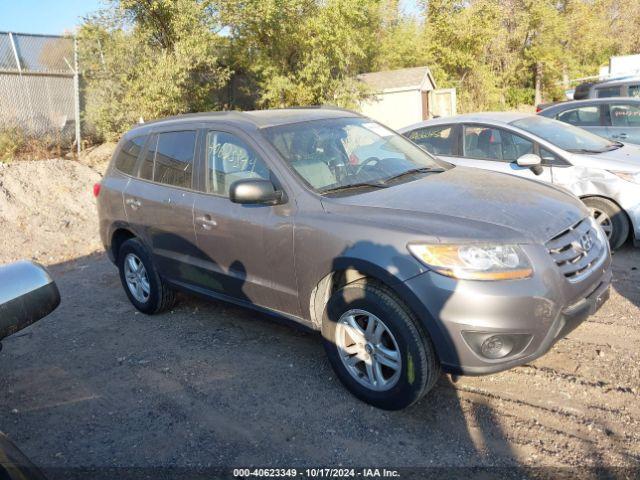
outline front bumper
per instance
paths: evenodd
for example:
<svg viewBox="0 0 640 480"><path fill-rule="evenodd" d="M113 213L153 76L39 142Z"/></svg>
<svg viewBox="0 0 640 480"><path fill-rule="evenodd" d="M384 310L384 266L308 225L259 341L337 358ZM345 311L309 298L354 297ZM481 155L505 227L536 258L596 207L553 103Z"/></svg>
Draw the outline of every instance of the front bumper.
<svg viewBox="0 0 640 480"><path fill-rule="evenodd" d="M633 242L636 247L640 246L640 204L635 205L627 207L625 210L630 219L632 228L632 236Z"/></svg>
<svg viewBox="0 0 640 480"><path fill-rule="evenodd" d="M422 305L422 312L418 312L430 334L444 370L451 373L469 375L481 375L502 371L531 361L543 355L559 340L565 336L599 308L608 298L612 274L609 254L603 263L579 284L571 284L560 275L556 266L551 262L546 251L527 252L534 266L534 275L529 279L495 282L460 281L431 272L409 279L405 284ZM497 360L484 357L467 343L462 332L482 332L494 334L512 334L529 335L530 339L523 348Z"/></svg>
<svg viewBox="0 0 640 480"><path fill-rule="evenodd" d="M615 191L611 193L611 197L620 205L627 215L631 223L632 238L635 246L640 246L640 187L636 184L619 179L615 184Z"/></svg>

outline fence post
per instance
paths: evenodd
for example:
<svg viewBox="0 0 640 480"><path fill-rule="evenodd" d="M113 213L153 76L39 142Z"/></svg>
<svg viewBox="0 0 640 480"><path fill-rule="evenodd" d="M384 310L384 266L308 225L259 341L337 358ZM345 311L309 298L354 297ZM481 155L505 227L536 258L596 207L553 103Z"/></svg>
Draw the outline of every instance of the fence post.
<svg viewBox="0 0 640 480"><path fill-rule="evenodd" d="M74 35L73 41L74 51L74 95L75 135L77 147L77 155L80 156L81 150L81 134L80 111L80 94L79 81L78 58L77 36Z"/></svg>

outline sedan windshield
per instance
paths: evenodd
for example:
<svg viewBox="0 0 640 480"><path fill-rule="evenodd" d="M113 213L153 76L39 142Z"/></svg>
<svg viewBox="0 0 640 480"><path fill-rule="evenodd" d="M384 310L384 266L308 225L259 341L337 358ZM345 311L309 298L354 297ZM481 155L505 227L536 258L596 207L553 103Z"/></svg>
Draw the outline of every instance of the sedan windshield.
<svg viewBox="0 0 640 480"><path fill-rule="evenodd" d="M448 163L439 161L400 135L373 121L362 118L340 118L314 121L271 127L263 130L267 138L278 151L293 170L313 189L322 193L342 191L354 193L358 189L384 188L399 182L411 180L423 175L442 171L452 167Z"/></svg>
<svg viewBox="0 0 640 480"><path fill-rule="evenodd" d="M529 132L549 142L558 147L571 152L578 153L600 153L618 148L623 144L608 140L577 127L541 116L531 116L510 123L514 126Z"/></svg>

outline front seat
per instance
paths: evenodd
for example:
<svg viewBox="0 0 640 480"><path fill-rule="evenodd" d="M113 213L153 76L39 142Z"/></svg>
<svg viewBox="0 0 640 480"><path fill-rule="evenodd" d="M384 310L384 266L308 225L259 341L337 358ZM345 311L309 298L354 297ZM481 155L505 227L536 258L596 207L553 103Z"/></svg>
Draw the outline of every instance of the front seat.
<svg viewBox="0 0 640 480"><path fill-rule="evenodd" d="M477 149L480 150L485 158L490 159L502 160L502 153L501 142L499 136L499 134L490 129L484 129L479 135Z"/></svg>
<svg viewBox="0 0 640 480"><path fill-rule="evenodd" d="M291 150L295 152L298 159L291 164L294 169L313 187L317 189L337 183L334 175L325 160L324 156L316 151L316 144L315 139L312 135L306 134L298 134L293 138Z"/></svg>

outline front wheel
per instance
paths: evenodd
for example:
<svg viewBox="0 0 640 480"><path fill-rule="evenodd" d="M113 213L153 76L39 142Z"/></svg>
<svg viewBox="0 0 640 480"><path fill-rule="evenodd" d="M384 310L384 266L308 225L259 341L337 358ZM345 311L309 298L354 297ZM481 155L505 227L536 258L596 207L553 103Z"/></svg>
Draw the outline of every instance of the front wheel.
<svg viewBox="0 0 640 480"><path fill-rule="evenodd" d="M385 286L367 279L362 279L341 288L332 295L325 310L322 328L324 346L330 362L337 376L350 392L363 401L382 409L397 410L407 407L421 398L432 388L440 374L440 367L431 340L418 324L414 316L398 297Z"/></svg>
<svg viewBox="0 0 640 480"><path fill-rule="evenodd" d="M588 197L582 200L586 206L590 209L592 215L596 221L602 228L608 239L612 250L618 249L625 241L629 234L629 222L624 212L614 203L607 199L599 197Z"/></svg>

